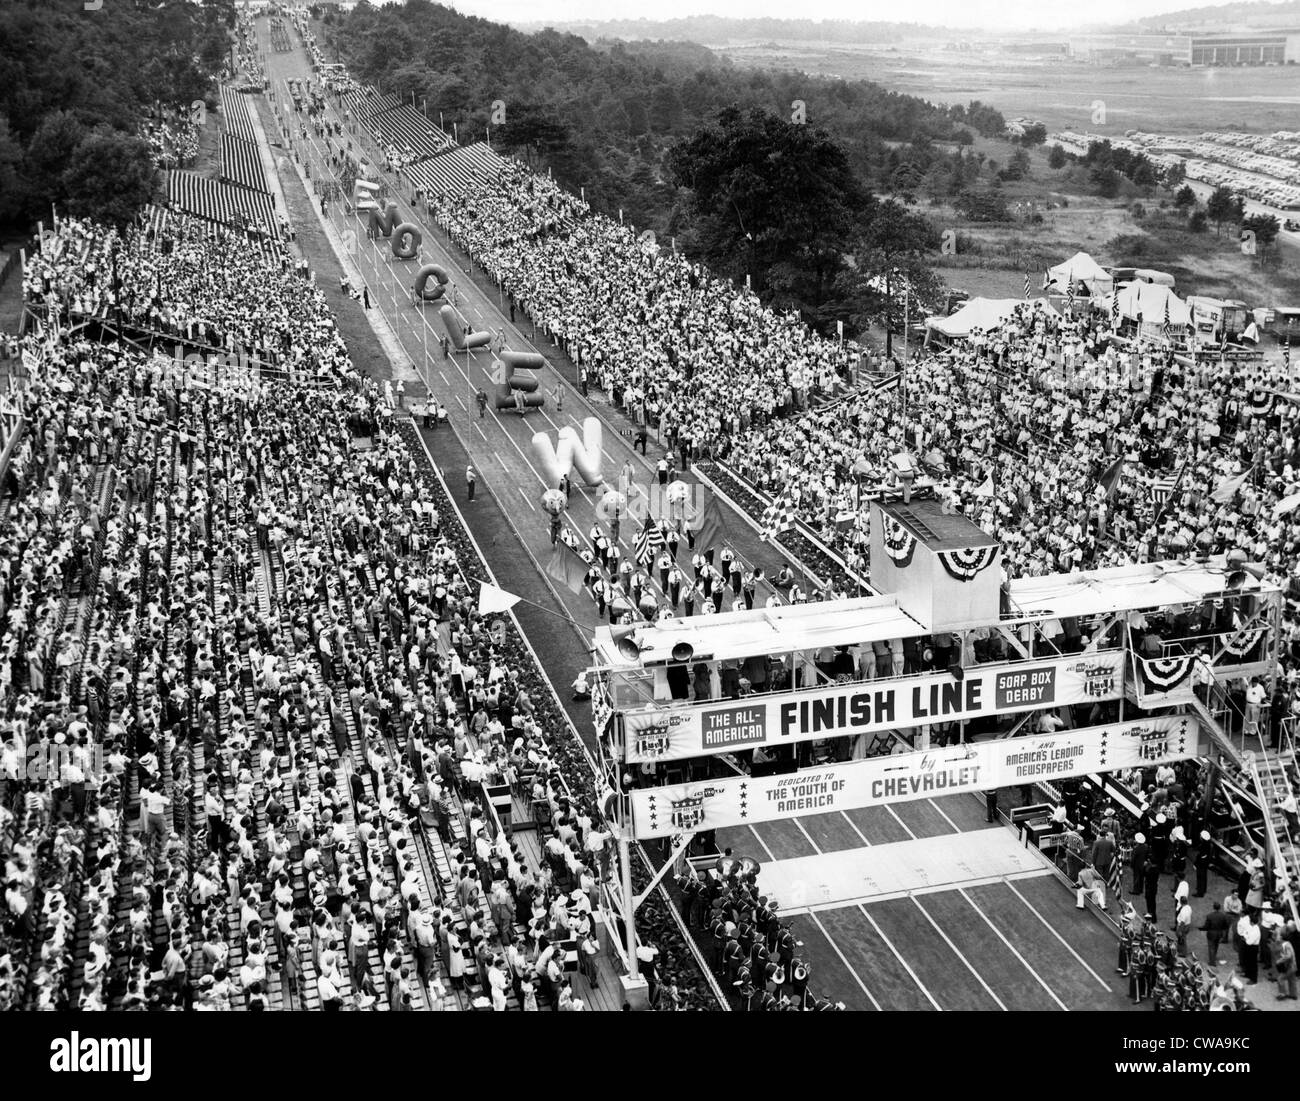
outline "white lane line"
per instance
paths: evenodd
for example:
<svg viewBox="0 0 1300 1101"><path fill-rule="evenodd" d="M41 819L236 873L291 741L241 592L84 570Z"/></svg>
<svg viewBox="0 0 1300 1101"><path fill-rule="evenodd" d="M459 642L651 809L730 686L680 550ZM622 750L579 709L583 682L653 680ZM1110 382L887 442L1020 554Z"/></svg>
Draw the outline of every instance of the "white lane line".
<svg viewBox="0 0 1300 1101"><path fill-rule="evenodd" d="M951 940L930 914L914 896L911 901L921 912L930 924L969 971L976 979L1001 1010L1008 1011L1006 1006L964 955Z"/></svg>
<svg viewBox="0 0 1300 1101"><path fill-rule="evenodd" d="M752 824L748 827L771 861L775 861L777 859L774 854L765 841Z"/></svg>
<svg viewBox="0 0 1300 1101"><path fill-rule="evenodd" d="M886 808L912 840L916 840L917 836L899 816L891 805L885 804Z"/></svg>
<svg viewBox="0 0 1300 1101"><path fill-rule="evenodd" d="M870 847L871 843L852 819L843 811L838 812L843 816L845 820L862 841L865 846Z"/></svg>
<svg viewBox="0 0 1300 1101"><path fill-rule="evenodd" d="M1078 963L1094 977L1102 988L1113 994L1113 991L1109 984L1089 966L1075 950L1047 920L1012 883L1008 881L1007 886L1038 919L1074 957Z"/></svg>
<svg viewBox="0 0 1300 1101"><path fill-rule="evenodd" d="M933 799L926 800L944 819L952 827L954 832L959 833L963 832L961 828L943 811Z"/></svg>
<svg viewBox="0 0 1300 1101"><path fill-rule="evenodd" d="M464 402L458 394L455 396L457 401L460 405L462 409L467 411L467 408Z"/></svg>
<svg viewBox="0 0 1300 1101"><path fill-rule="evenodd" d="M863 904L859 904L858 908L871 925L876 934L890 951L936 1010L943 1012L943 1008L938 1002L872 916Z"/></svg>
<svg viewBox="0 0 1300 1101"><path fill-rule="evenodd" d="M517 487L519 492L532 511L537 511L532 501L521 487Z"/></svg>
<svg viewBox="0 0 1300 1101"><path fill-rule="evenodd" d="M883 1008L868 988L857 971L849 961L829 934L815 914L807 915L817 927L835 953L877 1011L883 1011Z"/></svg>
<svg viewBox="0 0 1300 1101"><path fill-rule="evenodd" d="M509 468L499 454L494 450L491 452L505 471L509 472Z"/></svg>
<svg viewBox="0 0 1300 1101"><path fill-rule="evenodd" d="M817 855L821 855L823 851L817 844L804 826L802 822L798 817L791 820L812 847L814 851Z"/></svg>
<svg viewBox="0 0 1300 1101"><path fill-rule="evenodd" d="M1022 965L1057 1004L1063 1010L1068 1012L1069 1008L1056 994L1053 990L1008 939L964 888L958 888L958 892L966 901L980 916L993 932L1016 957Z"/></svg>

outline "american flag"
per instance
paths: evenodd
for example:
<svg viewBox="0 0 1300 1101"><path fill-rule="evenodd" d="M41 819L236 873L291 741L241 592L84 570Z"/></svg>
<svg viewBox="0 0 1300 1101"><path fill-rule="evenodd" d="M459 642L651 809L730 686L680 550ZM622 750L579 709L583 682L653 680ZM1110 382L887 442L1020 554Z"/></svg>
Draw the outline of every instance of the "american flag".
<svg viewBox="0 0 1300 1101"><path fill-rule="evenodd" d="M1282 344L1282 360L1284 368L1289 372L1290 370L1290 347L1289 342Z"/></svg>
<svg viewBox="0 0 1300 1101"><path fill-rule="evenodd" d="M1075 300L1075 285L1071 274L1067 280L1066 295L1066 300L1068 308L1072 313Z"/></svg>
<svg viewBox="0 0 1300 1101"><path fill-rule="evenodd" d="M1119 291L1117 285L1112 291L1111 312L1112 325L1117 327L1120 316Z"/></svg>
<svg viewBox="0 0 1300 1101"><path fill-rule="evenodd" d="M653 560L658 549L664 545L664 535L657 524L646 524L638 534L634 546L634 557L638 564L644 567L649 565Z"/></svg>
<svg viewBox="0 0 1300 1101"><path fill-rule="evenodd" d="M1171 340L1173 329L1170 318L1169 299L1166 294L1164 310L1164 315L1161 329L1163 337L1167 340Z"/></svg>
<svg viewBox="0 0 1300 1101"><path fill-rule="evenodd" d="M1149 486L1149 492L1153 501L1161 505L1165 504L1176 486L1178 480L1173 475L1155 480Z"/></svg>
<svg viewBox="0 0 1300 1101"><path fill-rule="evenodd" d="M792 488L787 485L766 509L762 518L762 538L769 539L780 533L793 528L795 524L795 502Z"/></svg>
<svg viewBox="0 0 1300 1101"><path fill-rule="evenodd" d="M1026 299L1030 297L1031 283L1029 272L1026 270L1024 281L1024 288L1023 297Z"/></svg>

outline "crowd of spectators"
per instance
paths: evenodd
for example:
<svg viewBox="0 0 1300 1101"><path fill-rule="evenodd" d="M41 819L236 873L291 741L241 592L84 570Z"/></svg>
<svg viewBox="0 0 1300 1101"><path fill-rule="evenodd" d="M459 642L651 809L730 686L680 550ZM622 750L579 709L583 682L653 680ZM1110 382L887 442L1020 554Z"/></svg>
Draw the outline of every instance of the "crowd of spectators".
<svg viewBox="0 0 1300 1101"><path fill-rule="evenodd" d="M177 214L157 233L147 226L131 226L123 233L75 218L62 218L24 270L24 291L29 304L42 313L78 320L98 318L175 337L188 345L273 366L303 379L350 380L356 377L324 292L313 282L306 265L281 252L268 253L252 247L236 232L217 232L203 220Z"/></svg>
<svg viewBox="0 0 1300 1101"><path fill-rule="evenodd" d="M3 637L5 924L0 983L7 1004L49 1008L437 1008L450 996L477 1007L580 1009L598 973L600 886L612 869L593 774L538 666L513 626L489 633L464 563L481 566L408 422L394 427L384 395L321 340L304 341L303 364L340 385L308 388L231 374L195 385L158 358L46 326L23 344L29 379L18 400L31 425L6 475ZM33 267L31 292L94 296L97 273L124 309L149 300L174 319L168 288L191 288L190 264L209 274L203 309L228 323L240 316L243 289L221 269L248 270L260 262L253 247L233 241L153 241L64 220ZM700 1006L705 998L679 939L651 902L650 926L675 962L650 971L661 1003ZM487 784L509 785L539 827L540 859L530 856L482 799ZM28 762L58 758L49 780Z"/></svg>

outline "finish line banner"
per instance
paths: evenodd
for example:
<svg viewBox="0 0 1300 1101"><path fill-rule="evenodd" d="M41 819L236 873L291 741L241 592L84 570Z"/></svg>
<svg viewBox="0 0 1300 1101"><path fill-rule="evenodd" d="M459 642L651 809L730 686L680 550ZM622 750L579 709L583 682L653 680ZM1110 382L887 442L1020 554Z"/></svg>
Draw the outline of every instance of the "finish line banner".
<svg viewBox="0 0 1300 1101"><path fill-rule="evenodd" d="M992 789L1185 759L1198 755L1200 727L1196 716L1174 715L1109 726L1058 731L1054 734L998 739L922 752L885 756L776 776L733 778L636 790L631 793L634 837L641 839L904 802L933 797Z"/></svg>
<svg viewBox="0 0 1300 1101"><path fill-rule="evenodd" d="M738 750L911 727L934 723L1119 698L1123 691L1123 652L1108 651L1044 661L1025 661L984 666L966 671L960 682L945 671L900 681L866 681L700 706L685 705L622 714L629 763L676 760Z"/></svg>

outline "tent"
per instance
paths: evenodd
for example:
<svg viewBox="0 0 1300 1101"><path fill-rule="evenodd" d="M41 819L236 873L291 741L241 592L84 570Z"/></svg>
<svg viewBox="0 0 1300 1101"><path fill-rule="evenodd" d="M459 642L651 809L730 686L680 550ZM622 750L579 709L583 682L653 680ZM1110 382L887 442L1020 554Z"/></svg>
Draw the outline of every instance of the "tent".
<svg viewBox="0 0 1300 1101"><path fill-rule="evenodd" d="M1121 288L1118 295L1120 313L1122 317L1138 321L1146 334L1157 335L1164 322L1166 314L1166 304L1170 325L1182 329L1191 323L1191 310L1170 288L1158 284L1134 282Z"/></svg>
<svg viewBox="0 0 1300 1101"><path fill-rule="evenodd" d="M1013 314L1016 308L1024 306L1037 311L1044 311L1056 317L1060 314L1044 299L1028 299L1016 298L1006 299L972 298L965 303L956 312L947 317L931 317L926 320L927 340L934 332L950 339L961 339L967 337L973 329L978 328L986 331L996 327Z"/></svg>
<svg viewBox="0 0 1300 1101"><path fill-rule="evenodd" d="M1086 252L1080 252L1059 264L1048 269L1048 283L1046 289L1049 293L1062 295L1066 293L1069 280L1074 279L1076 294L1080 295L1102 293L1109 294L1113 285L1112 277Z"/></svg>

